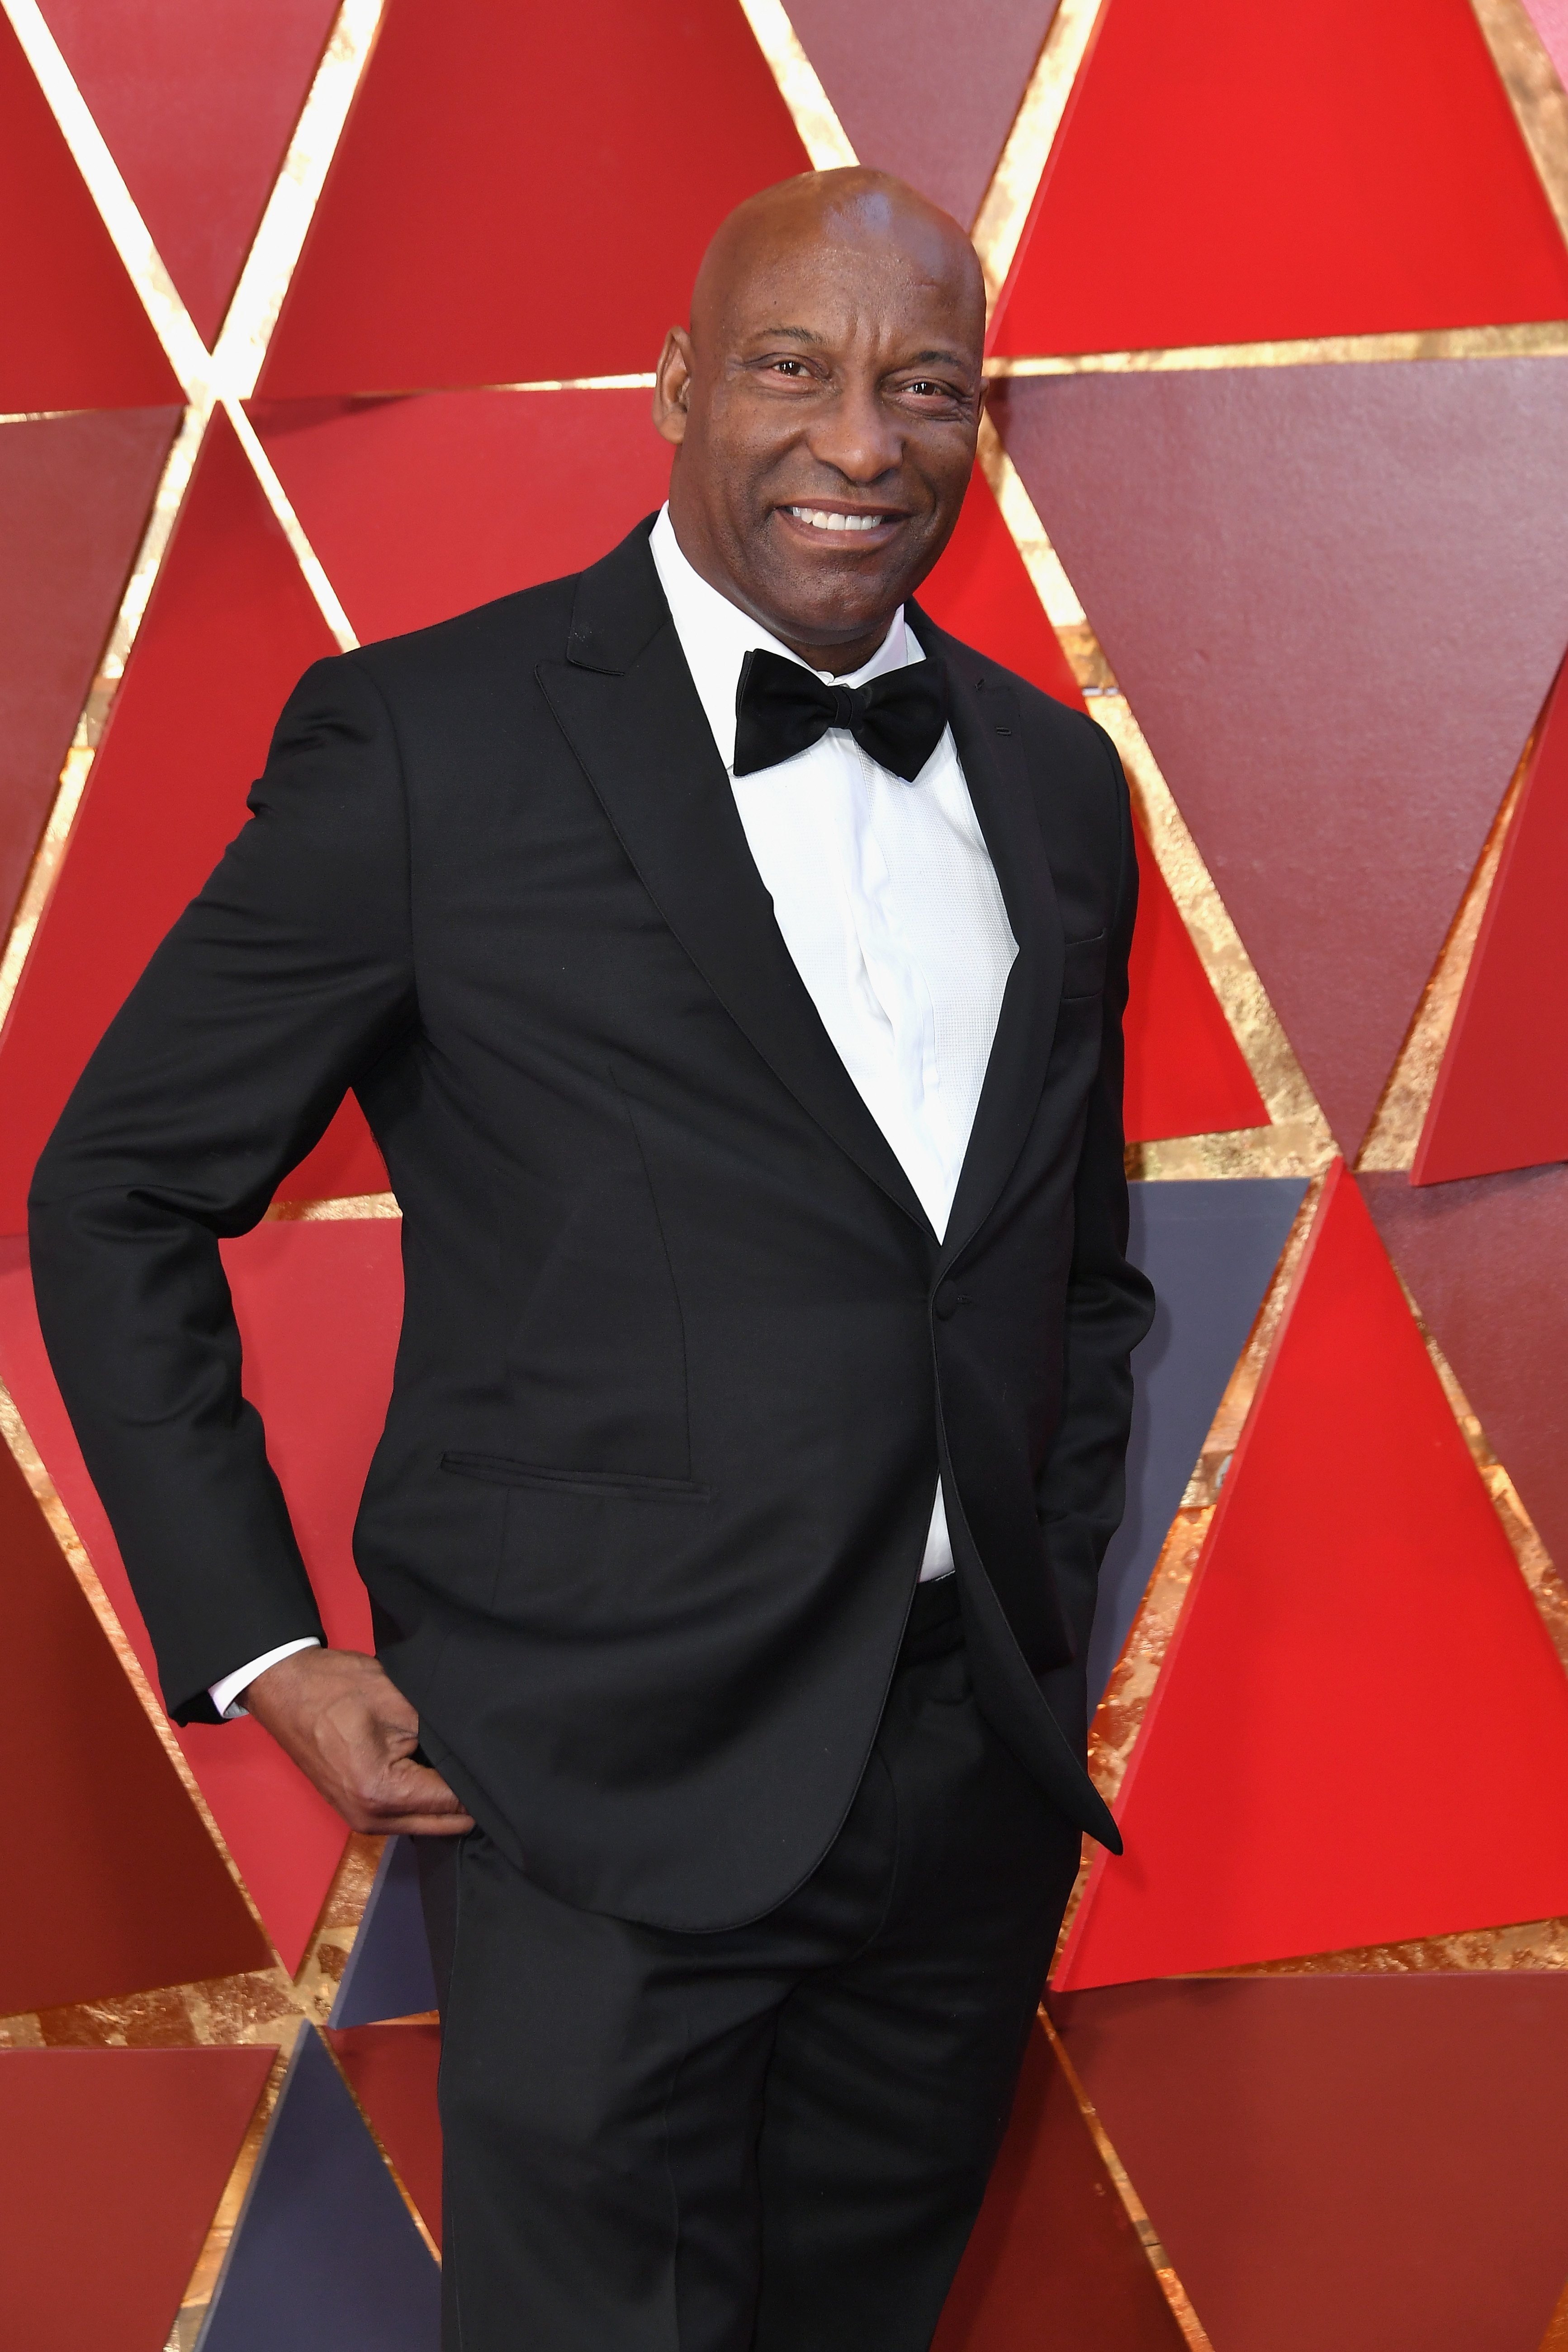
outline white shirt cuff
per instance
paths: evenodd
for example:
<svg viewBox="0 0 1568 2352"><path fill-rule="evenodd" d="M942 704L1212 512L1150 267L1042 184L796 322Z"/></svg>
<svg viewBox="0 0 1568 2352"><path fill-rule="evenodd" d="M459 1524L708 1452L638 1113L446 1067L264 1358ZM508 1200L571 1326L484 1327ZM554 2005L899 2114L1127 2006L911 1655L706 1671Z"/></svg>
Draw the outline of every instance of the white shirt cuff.
<svg viewBox="0 0 1568 2352"><path fill-rule="evenodd" d="M209 1696L221 1720L232 1720L244 1717L248 1711L238 1703L239 1696L257 1676L277 1663L309 1647L321 1646L318 1637L300 1637L284 1643L254 1659L239 1669L209 1686Z"/></svg>

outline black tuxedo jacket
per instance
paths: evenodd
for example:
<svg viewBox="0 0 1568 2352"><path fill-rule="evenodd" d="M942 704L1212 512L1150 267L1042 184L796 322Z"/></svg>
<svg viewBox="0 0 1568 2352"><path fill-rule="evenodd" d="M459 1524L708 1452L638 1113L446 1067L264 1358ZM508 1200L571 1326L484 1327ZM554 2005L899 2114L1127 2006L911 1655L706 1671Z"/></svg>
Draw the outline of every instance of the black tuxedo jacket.
<svg viewBox="0 0 1568 2352"><path fill-rule="evenodd" d="M995 1728L1072 1819L1110 1843L1115 1827L1085 1773L1083 1669L1100 1559L1121 1515L1131 1351L1152 1313L1147 1284L1126 1262L1120 1026L1137 877L1125 782L1103 733L915 615L918 639L947 670L957 746L1019 945L947 1234L940 1244L898 1160L838 1059L780 936L658 584L644 525L591 570L312 668L284 711L245 827L157 953L93 1057L37 1170L32 1265L49 1351L154 1640L171 1713L210 1720L209 1682L320 1622L241 1369L216 1239L249 1228L353 1087L402 1203L406 1303L392 1400L355 1530L385 1667L420 1713L423 1748L501 1846L546 1888L582 1906L689 1929L740 1923L777 1905L826 1852L866 1764L912 1595L940 1468L978 1696Z"/></svg>

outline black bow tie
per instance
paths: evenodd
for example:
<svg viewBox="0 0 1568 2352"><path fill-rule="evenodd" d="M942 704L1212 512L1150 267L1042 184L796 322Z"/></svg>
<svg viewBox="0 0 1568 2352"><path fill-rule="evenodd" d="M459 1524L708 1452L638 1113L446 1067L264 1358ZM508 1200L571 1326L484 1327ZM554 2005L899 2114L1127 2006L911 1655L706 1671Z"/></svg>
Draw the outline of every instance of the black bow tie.
<svg viewBox="0 0 1568 2352"><path fill-rule="evenodd" d="M846 729L871 759L907 782L913 782L933 752L948 722L945 688L939 664L928 658L856 687L824 684L810 669L759 647L747 654L738 684L734 775L742 776L772 767L813 746L829 729Z"/></svg>

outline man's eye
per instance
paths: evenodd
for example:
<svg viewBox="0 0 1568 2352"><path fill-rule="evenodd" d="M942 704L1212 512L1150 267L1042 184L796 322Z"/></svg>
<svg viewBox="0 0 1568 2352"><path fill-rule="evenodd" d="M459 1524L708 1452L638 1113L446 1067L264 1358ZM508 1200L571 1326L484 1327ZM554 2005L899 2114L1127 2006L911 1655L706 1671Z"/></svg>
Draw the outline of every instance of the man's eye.
<svg viewBox="0 0 1568 2352"><path fill-rule="evenodd" d="M787 359L773 362L778 372L791 372L803 377L807 372L803 363L796 360Z"/></svg>

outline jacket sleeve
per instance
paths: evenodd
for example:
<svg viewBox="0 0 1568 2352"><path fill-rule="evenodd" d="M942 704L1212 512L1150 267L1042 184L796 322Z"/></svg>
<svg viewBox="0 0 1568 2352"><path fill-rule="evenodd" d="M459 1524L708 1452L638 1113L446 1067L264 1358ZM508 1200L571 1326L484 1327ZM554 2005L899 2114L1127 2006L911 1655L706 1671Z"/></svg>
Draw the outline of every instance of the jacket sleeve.
<svg viewBox="0 0 1568 2352"><path fill-rule="evenodd" d="M217 1244L259 1222L279 1181L319 1139L346 1091L416 1019L409 927L407 820L393 722L372 677L353 656L322 662L307 673L283 712L245 826L156 952L89 1062L38 1162L29 1203L32 1264L43 1334L87 1463L110 1517L157 1653L165 1701L176 1721L216 1720L206 1686L247 1660L322 1628L256 1411L241 1396L241 1345Z"/></svg>
<svg viewBox="0 0 1568 2352"><path fill-rule="evenodd" d="M1087 1655L1101 1560L1124 1512L1126 1453L1132 1409L1131 1351L1147 1333L1155 1309L1152 1285L1128 1260L1129 1200L1124 1166L1122 1022L1128 993L1128 962L1138 898L1138 873L1128 792L1114 746L1097 728L1100 746L1112 772L1119 832L1120 880L1108 948L1100 1066L1089 1100L1075 1188L1074 1248L1067 1297L1063 1403L1053 1442L1037 1477L1037 1495L1041 1525L1078 1658Z"/></svg>

